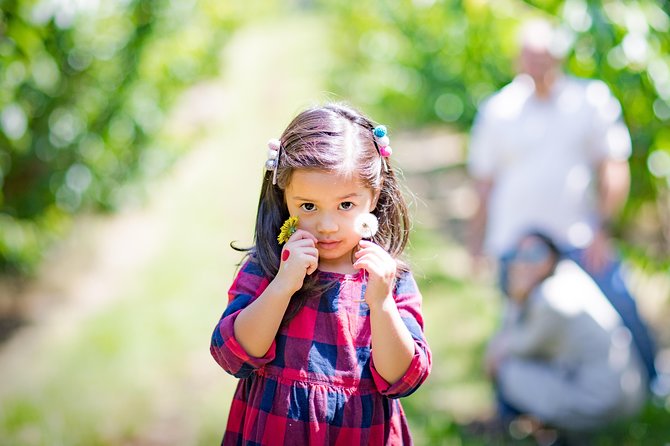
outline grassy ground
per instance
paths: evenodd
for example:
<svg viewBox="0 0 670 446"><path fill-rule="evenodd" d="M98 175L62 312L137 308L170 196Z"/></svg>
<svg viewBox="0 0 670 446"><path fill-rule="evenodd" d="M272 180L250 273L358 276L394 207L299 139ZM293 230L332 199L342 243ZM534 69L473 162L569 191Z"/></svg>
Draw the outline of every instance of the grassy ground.
<svg viewBox="0 0 670 446"><path fill-rule="evenodd" d="M177 116L170 130L174 137L189 141L192 151L163 182L153 187L147 207L129 212L135 222L128 233L113 239L118 265L127 265L123 274L86 276L93 293L82 291L79 267L69 271L60 288L62 294L75 296L48 314L33 318L33 324L0 350L0 445L216 445L222 433L235 380L221 371L208 354L209 336L225 305L225 294L240 256L228 247L230 241L250 242L266 139L276 136L300 108L328 98L321 86L330 62L325 44L325 27L319 19L299 17L257 24L241 31L222 55L223 78L197 88L182 106ZM425 386L403 402L418 445L486 444L483 440L465 436L460 424L491 411L491 390L481 371L480 358L486 340L494 329L500 302L491 286L467 279L464 251L418 219L408 254L424 296L427 334L434 356L434 371ZM661 444L670 438L666 410L651 407L641 418L603 436L600 444ZM97 231L89 228L91 260L106 254L106 245L95 242ZM214 117L206 112L210 100L216 100ZM54 262L69 263L67 255Z"/></svg>

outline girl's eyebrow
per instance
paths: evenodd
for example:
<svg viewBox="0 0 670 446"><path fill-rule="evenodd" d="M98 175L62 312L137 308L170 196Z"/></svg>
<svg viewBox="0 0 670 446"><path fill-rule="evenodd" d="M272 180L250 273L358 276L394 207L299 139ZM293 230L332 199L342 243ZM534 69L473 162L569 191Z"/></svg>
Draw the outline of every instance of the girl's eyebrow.
<svg viewBox="0 0 670 446"><path fill-rule="evenodd" d="M315 201L310 198L307 198L299 196L293 196L291 197L293 200L302 201L312 202Z"/></svg>
<svg viewBox="0 0 670 446"><path fill-rule="evenodd" d="M356 192L353 192L340 197L335 198L338 200L344 200L350 198L357 197L361 196L361 194ZM316 202L318 200L314 200L310 198L308 198L297 196L293 196L292 199L300 201Z"/></svg>

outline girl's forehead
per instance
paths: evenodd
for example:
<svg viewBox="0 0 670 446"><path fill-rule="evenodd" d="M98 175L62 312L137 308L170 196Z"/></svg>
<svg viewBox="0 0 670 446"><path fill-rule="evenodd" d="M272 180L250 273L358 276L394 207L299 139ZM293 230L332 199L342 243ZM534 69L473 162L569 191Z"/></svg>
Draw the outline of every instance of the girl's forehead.
<svg viewBox="0 0 670 446"><path fill-rule="evenodd" d="M314 195L337 196L345 191L348 193L362 193L366 191L371 191L363 183L357 175L347 175L323 170L311 169L297 169L292 173L290 181L286 188L287 193L293 195L308 193L313 196Z"/></svg>

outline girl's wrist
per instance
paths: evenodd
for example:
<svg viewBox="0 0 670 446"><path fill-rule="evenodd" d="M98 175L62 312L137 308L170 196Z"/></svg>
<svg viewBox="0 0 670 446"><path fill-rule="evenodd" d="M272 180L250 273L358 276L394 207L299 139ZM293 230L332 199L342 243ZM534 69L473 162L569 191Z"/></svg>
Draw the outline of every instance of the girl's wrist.
<svg viewBox="0 0 670 446"><path fill-rule="evenodd" d="M286 299L290 299L301 287L296 288L290 281L283 280L285 279L278 275L269 283L268 287L273 295L276 295L286 297Z"/></svg>
<svg viewBox="0 0 670 446"><path fill-rule="evenodd" d="M392 310L395 306L395 302L391 293L390 293L382 299L370 299L368 302L366 298L366 300L369 308L371 312L384 311L388 311Z"/></svg>

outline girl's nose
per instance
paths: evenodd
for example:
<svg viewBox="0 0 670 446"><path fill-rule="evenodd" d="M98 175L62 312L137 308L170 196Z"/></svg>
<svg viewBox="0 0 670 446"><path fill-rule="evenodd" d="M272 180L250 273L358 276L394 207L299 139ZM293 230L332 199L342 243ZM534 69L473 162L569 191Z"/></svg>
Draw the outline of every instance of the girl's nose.
<svg viewBox="0 0 670 446"><path fill-rule="evenodd" d="M332 233L338 231L338 225L336 221L332 216L324 215L319 221L317 226L317 230L322 233Z"/></svg>

